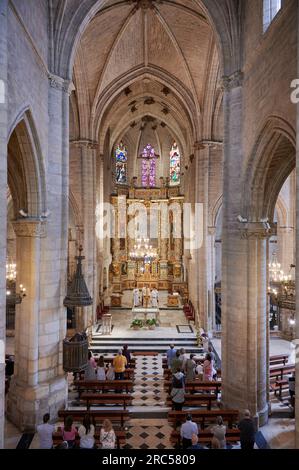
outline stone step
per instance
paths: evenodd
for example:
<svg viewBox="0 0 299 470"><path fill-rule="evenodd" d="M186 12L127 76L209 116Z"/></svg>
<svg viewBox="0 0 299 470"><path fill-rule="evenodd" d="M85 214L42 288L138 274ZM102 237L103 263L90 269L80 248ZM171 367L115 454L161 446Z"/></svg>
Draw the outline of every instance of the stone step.
<svg viewBox="0 0 299 470"><path fill-rule="evenodd" d="M161 340L157 339L156 340L148 339L140 339L136 340L128 338L115 338L112 340L100 337L93 337L92 340L93 343L97 343L111 345L119 344L122 345L123 343L128 344L145 344L149 345L154 344L169 346L169 344L177 344L196 345L196 339L194 338L178 340L176 339Z"/></svg>
<svg viewBox="0 0 299 470"><path fill-rule="evenodd" d="M128 344L129 348L131 352L138 351L152 351L161 353L165 353L169 348L168 344L162 345L164 344L148 345L140 344L140 345L124 343L121 345L99 344L95 344L92 342L89 348L94 352L112 352L116 353L120 347L124 344ZM187 353L199 353L203 351L202 348L199 348L195 345L191 345L179 344L178 347L185 348Z"/></svg>

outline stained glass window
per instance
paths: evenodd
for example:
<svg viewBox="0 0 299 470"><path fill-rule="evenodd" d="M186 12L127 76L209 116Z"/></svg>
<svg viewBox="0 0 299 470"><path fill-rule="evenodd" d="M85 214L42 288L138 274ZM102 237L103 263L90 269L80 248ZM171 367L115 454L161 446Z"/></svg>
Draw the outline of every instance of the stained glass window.
<svg viewBox="0 0 299 470"><path fill-rule="evenodd" d="M156 187L156 162L157 156L153 147L149 143L144 149L142 153L142 159L141 178L143 187Z"/></svg>
<svg viewBox="0 0 299 470"><path fill-rule="evenodd" d="M178 146L176 142L174 142L170 152L170 183L171 185L175 185L180 184L181 161L180 152Z"/></svg>
<svg viewBox="0 0 299 470"><path fill-rule="evenodd" d="M119 184L126 184L127 182L127 150L123 143L121 141L118 147L117 147L115 155L116 159L116 183Z"/></svg>

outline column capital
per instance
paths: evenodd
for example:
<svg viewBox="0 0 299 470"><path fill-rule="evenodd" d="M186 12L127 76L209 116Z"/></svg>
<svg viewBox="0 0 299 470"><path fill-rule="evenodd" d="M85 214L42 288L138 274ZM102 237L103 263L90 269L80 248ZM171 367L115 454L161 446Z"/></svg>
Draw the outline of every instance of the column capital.
<svg viewBox="0 0 299 470"><path fill-rule="evenodd" d="M18 219L12 222L15 233L17 237L45 238L46 236L46 221L43 221L35 219Z"/></svg>
<svg viewBox="0 0 299 470"><path fill-rule="evenodd" d="M221 86L223 90L224 91L228 92L235 88L243 86L244 78L244 73L239 70L228 76L223 76L221 82Z"/></svg>
<svg viewBox="0 0 299 470"><path fill-rule="evenodd" d="M49 72L48 77L50 84L50 86L61 91L66 93L69 95L75 90L75 86L71 80L67 80L61 77L51 73L50 74Z"/></svg>
<svg viewBox="0 0 299 470"><path fill-rule="evenodd" d="M93 149L97 149L98 147L98 143L99 142L88 139L79 139L75 140L72 140L71 139L70 144L76 147L82 148Z"/></svg>
<svg viewBox="0 0 299 470"><path fill-rule="evenodd" d="M277 228L276 224L272 223L272 224L260 222L247 222L245 223L240 223L240 230L241 238L249 240L250 239L256 239L260 240L267 239L277 234Z"/></svg>

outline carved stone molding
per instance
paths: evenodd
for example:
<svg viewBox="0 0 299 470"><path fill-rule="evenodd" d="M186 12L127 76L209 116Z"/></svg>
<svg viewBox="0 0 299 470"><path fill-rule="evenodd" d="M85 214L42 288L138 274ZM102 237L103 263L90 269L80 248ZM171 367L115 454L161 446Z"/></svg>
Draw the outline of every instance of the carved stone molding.
<svg viewBox="0 0 299 470"><path fill-rule="evenodd" d="M98 142L87 139L80 139L78 140L71 140L70 143L72 145L79 148L97 149L98 147Z"/></svg>
<svg viewBox="0 0 299 470"><path fill-rule="evenodd" d="M277 234L277 224L266 224L262 222L248 222L246 223L242 223L240 229L241 238L249 240L250 239L256 239L260 240L267 239Z"/></svg>
<svg viewBox="0 0 299 470"><path fill-rule="evenodd" d="M132 4L135 4L137 9L142 8L143 10L152 9L154 8L154 4L161 4L162 2L162 0L130 0L131 5Z"/></svg>
<svg viewBox="0 0 299 470"><path fill-rule="evenodd" d="M19 219L12 222L15 233L17 237L23 237L42 238L46 237L46 226L47 222L34 219Z"/></svg>
<svg viewBox="0 0 299 470"><path fill-rule="evenodd" d="M221 85L223 90L228 92L235 88L243 86L244 77L244 73L241 71L237 71L232 74L233 75L227 76L223 76L222 79L222 83Z"/></svg>
<svg viewBox="0 0 299 470"><path fill-rule="evenodd" d="M75 88L73 82L69 80L66 80L54 74L49 74L48 77L50 84L50 86L61 91L67 93L69 96Z"/></svg>

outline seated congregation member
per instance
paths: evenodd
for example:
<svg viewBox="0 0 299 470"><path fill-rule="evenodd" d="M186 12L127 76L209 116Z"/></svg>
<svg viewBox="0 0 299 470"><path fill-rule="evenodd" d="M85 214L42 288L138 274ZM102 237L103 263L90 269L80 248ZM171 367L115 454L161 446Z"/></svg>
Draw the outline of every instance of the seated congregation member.
<svg viewBox="0 0 299 470"><path fill-rule="evenodd" d="M122 354L125 358L126 356L127 362L127 366L125 367L128 367L131 361L131 354L129 350L127 345L124 345L122 352Z"/></svg>
<svg viewBox="0 0 299 470"><path fill-rule="evenodd" d="M114 368L112 364L109 364L108 369L106 373L106 377L107 381L111 381L115 380L115 373Z"/></svg>
<svg viewBox="0 0 299 470"><path fill-rule="evenodd" d="M178 369L181 370L183 365L183 361L180 354L180 351L177 351L175 357L172 359L171 364L171 370L174 375L176 373Z"/></svg>
<svg viewBox="0 0 299 470"><path fill-rule="evenodd" d="M186 375L186 381L194 381L195 379L196 362L194 360L195 355L193 354L191 354L189 359L186 361L184 370Z"/></svg>
<svg viewBox="0 0 299 470"><path fill-rule="evenodd" d="M167 358L168 369L169 368L171 368L171 364L172 360L176 357L177 350L175 349L174 344L171 344L169 349L166 354Z"/></svg>
<svg viewBox="0 0 299 470"><path fill-rule="evenodd" d="M124 374L127 364L127 360L125 356L123 356L121 348L118 352L117 356L113 359L113 365L115 372L115 379L118 380L124 380Z"/></svg>
<svg viewBox="0 0 299 470"><path fill-rule="evenodd" d="M173 378L172 385L171 393L170 395L172 400L173 408L173 409L177 411L181 411L183 407L185 400L185 394L184 377L184 373L183 375L179 368Z"/></svg>
<svg viewBox="0 0 299 470"><path fill-rule="evenodd" d="M226 432L226 427L223 423L223 419L220 415L218 418L217 416L217 423L216 425L212 427L211 431L213 435L212 444L212 448L226 449L226 438L225 440ZM213 447L213 443L214 443L216 447Z"/></svg>
<svg viewBox="0 0 299 470"><path fill-rule="evenodd" d="M91 353L89 350L88 356L89 360L88 361L87 367L85 370L84 376L84 380L89 381L95 380L96 378L96 362L94 358L93 358Z"/></svg>
<svg viewBox="0 0 299 470"><path fill-rule="evenodd" d="M193 434L197 435L198 433L198 428L197 424L192 421L192 417L189 413L186 417L186 422L182 424L181 428L180 433L182 439L182 443L183 449L186 449L192 446L192 438Z"/></svg>
<svg viewBox="0 0 299 470"><path fill-rule="evenodd" d="M49 422L50 418L50 416L47 412L43 417L43 424L37 426L37 431L39 439L40 445L40 449L52 449L53 447L53 438L52 436L55 430L55 426L50 424Z"/></svg>
<svg viewBox="0 0 299 470"><path fill-rule="evenodd" d="M101 448L104 449L113 449L115 448L116 436L112 426L111 420L105 419L103 423L103 426L100 432L100 438Z"/></svg>
<svg viewBox="0 0 299 470"><path fill-rule="evenodd" d="M106 372L105 368L104 357L102 356L100 356L97 367L96 372L96 374L97 380L102 381L106 380Z"/></svg>
<svg viewBox="0 0 299 470"><path fill-rule="evenodd" d="M214 370L213 366L213 362L209 353L207 354L206 355L205 360L203 364L203 380L204 382L208 382L213 381Z"/></svg>
<svg viewBox="0 0 299 470"><path fill-rule="evenodd" d="M201 445L199 443L199 439L197 434L192 434L192 445L187 449L194 450L202 449Z"/></svg>
<svg viewBox="0 0 299 470"><path fill-rule="evenodd" d="M80 448L83 449L91 449L95 447L95 440L94 436L95 432L95 428L93 424L91 424L90 417L87 413L83 420L83 424L79 427L78 432L78 433L80 437Z"/></svg>
<svg viewBox="0 0 299 470"><path fill-rule="evenodd" d="M249 410L245 410L244 414L244 418L239 422L238 427L240 431L240 435L241 449L244 450L250 450L254 449L255 440L255 436L256 430L254 422L252 418Z"/></svg>
<svg viewBox="0 0 299 470"><path fill-rule="evenodd" d="M65 424L62 428L63 441L66 441L68 445L68 448L74 448L75 446L75 440L77 432L76 428L73 424L73 420L72 416L67 416L65 420Z"/></svg>

